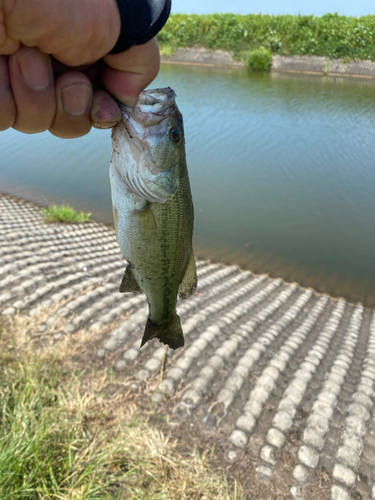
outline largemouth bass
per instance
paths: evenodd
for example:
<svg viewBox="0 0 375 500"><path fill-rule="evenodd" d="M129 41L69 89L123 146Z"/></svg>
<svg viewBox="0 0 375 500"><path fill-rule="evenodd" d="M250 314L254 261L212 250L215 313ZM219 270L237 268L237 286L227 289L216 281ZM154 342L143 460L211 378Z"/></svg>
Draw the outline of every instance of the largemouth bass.
<svg viewBox="0 0 375 500"><path fill-rule="evenodd" d="M175 93L171 88L143 91L133 110L121 104L123 119L112 131L112 155L110 174L114 220L118 243L127 262L127 266L120 287L120 292L146 293L149 306L149 313L141 345L155 337L175 350L185 344L179 316L176 312L177 295L185 299L194 293L197 282L195 262L192 246L192 238L194 214L186 161L183 122L182 116L175 103Z"/></svg>

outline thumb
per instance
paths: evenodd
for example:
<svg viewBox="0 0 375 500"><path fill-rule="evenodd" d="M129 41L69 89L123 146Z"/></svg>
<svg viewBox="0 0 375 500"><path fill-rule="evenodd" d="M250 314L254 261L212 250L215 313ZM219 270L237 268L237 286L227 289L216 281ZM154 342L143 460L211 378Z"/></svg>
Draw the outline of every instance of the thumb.
<svg viewBox="0 0 375 500"><path fill-rule="evenodd" d="M102 83L107 90L121 102L133 108L140 93L154 80L158 73L160 68L160 56L158 44L156 36L148 42L142 45L134 46L123 52L116 54L108 54L103 58L106 65L102 74Z"/></svg>

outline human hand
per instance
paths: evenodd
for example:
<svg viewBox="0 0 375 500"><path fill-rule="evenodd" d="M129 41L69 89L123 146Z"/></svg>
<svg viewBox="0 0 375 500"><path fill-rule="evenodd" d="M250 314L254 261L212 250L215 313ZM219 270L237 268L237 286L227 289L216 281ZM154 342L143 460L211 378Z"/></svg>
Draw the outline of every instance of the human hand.
<svg viewBox="0 0 375 500"><path fill-rule="evenodd" d="M120 17L116 0L66 0L62 3L44 0L0 0L0 131L12 127L22 132L33 133L49 130L54 135L65 138L78 137L88 133L92 125L102 128L111 128L121 119L119 107L111 95L132 108L138 95L157 75L160 65L160 56L156 37L143 45L133 46L126 51L116 54L109 54L120 34Z"/></svg>

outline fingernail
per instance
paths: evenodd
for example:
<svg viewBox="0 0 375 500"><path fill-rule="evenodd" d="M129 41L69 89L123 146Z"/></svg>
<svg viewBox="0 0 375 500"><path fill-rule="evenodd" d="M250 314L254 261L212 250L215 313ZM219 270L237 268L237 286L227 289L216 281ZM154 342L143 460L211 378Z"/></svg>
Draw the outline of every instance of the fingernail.
<svg viewBox="0 0 375 500"><path fill-rule="evenodd" d="M121 102L125 104L127 106L133 109L134 109L138 100L138 96L134 97L135 96L121 96Z"/></svg>
<svg viewBox="0 0 375 500"><path fill-rule="evenodd" d="M76 116L85 114L88 110L91 102L91 96L92 92L90 88L85 85L81 84L76 84L66 88L61 91L61 97L63 109L68 113Z"/></svg>
<svg viewBox="0 0 375 500"><path fill-rule="evenodd" d="M48 61L46 57L39 53L33 50L27 52L18 58L18 64L23 78L26 84L31 88L37 90L46 88L50 83L50 74Z"/></svg>

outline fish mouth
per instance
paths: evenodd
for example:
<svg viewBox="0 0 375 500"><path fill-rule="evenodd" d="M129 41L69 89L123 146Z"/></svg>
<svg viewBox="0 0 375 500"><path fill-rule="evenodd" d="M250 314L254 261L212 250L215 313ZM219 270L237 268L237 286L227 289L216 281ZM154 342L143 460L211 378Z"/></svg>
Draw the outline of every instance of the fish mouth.
<svg viewBox="0 0 375 500"><path fill-rule="evenodd" d="M140 165L145 165L145 162L140 160L146 152L147 158L147 168L152 175L159 175L160 171L153 156L153 148L158 142L163 140L167 133L169 119L175 112L177 108L175 101L175 91L169 87L159 89L145 90L140 94L134 109L118 102L122 115L122 121L113 128L113 136L114 142L122 143L136 163Z"/></svg>
<svg viewBox="0 0 375 500"><path fill-rule="evenodd" d="M135 122L145 128L151 127L158 124L172 115L176 109L175 98L175 91L168 87L167 88L155 89L151 89L141 92L133 109L121 103L118 103L123 115L124 121L128 122Z"/></svg>
<svg viewBox="0 0 375 500"><path fill-rule="evenodd" d="M151 163L153 163L149 141L153 142L163 138L167 132L168 120L175 112L177 108L175 101L175 91L168 87L159 89L145 90L140 94L134 109L131 108L121 103L118 103L122 113L122 122L114 128L114 133L121 129L126 131L126 138L130 148L132 149L134 153L149 150Z"/></svg>

